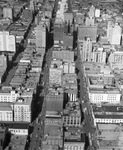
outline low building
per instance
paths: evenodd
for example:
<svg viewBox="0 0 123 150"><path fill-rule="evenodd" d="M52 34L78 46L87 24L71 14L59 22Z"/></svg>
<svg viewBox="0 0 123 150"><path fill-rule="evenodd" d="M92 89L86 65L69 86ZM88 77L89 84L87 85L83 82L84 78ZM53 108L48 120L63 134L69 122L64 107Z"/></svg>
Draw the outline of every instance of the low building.
<svg viewBox="0 0 123 150"><path fill-rule="evenodd" d="M80 127L81 125L81 116L80 105L78 101L74 102L69 101L66 105L64 110L63 117L64 126L69 127Z"/></svg>
<svg viewBox="0 0 123 150"><path fill-rule="evenodd" d="M92 114L94 121L95 126L97 124L95 123L99 123L112 124L118 124L123 123L123 106L121 105L115 105L107 104L103 104L101 105L93 105L92 108L93 112L92 110L93 114Z"/></svg>
<svg viewBox="0 0 123 150"><path fill-rule="evenodd" d="M113 74L91 74L87 76L88 80L88 89L90 101L92 103L112 103L116 104L120 103L121 98L121 94L118 88L117 88L115 79Z"/></svg>
<svg viewBox="0 0 123 150"><path fill-rule="evenodd" d="M123 127L122 125L114 124L98 124L97 127L97 142L98 146L97 150L115 149L118 149L123 150Z"/></svg>
<svg viewBox="0 0 123 150"><path fill-rule="evenodd" d="M73 150L71 149L76 150L74 149L79 150L84 150L85 148L85 139L84 134L78 133L79 132L74 132L74 128L72 131L65 131L64 134L64 150Z"/></svg>

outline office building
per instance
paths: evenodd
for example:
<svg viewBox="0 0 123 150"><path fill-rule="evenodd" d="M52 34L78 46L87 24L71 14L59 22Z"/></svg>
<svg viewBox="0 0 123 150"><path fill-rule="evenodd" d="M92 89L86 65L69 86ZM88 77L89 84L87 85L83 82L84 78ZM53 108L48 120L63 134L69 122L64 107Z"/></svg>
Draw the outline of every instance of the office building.
<svg viewBox="0 0 123 150"><path fill-rule="evenodd" d="M78 28L78 41L80 41L84 40L84 39L86 36L91 38L92 42L96 42L97 38L97 25L91 26L87 26L79 25Z"/></svg>
<svg viewBox="0 0 123 150"><path fill-rule="evenodd" d="M36 47L38 47L45 48L46 46L46 26L44 24L40 24L36 26L38 27L35 28L36 40Z"/></svg>
<svg viewBox="0 0 123 150"><path fill-rule="evenodd" d="M92 5L89 9L88 16L89 14L89 18L94 18L95 16L95 7Z"/></svg>
<svg viewBox="0 0 123 150"><path fill-rule="evenodd" d="M4 7L3 10L3 18L13 20L13 8L11 7Z"/></svg>
<svg viewBox="0 0 123 150"><path fill-rule="evenodd" d="M69 127L80 127L81 125L81 116L80 105L78 101L69 101L66 105L64 110L63 117L64 126Z"/></svg>
<svg viewBox="0 0 123 150"><path fill-rule="evenodd" d="M27 8L25 8L22 13L22 18L25 20L32 20L33 16L33 14L31 10Z"/></svg>
<svg viewBox="0 0 123 150"><path fill-rule="evenodd" d="M13 104L11 103L3 102L5 103L1 102L0 103L0 121L13 121L13 110L12 107L13 109Z"/></svg>
<svg viewBox="0 0 123 150"><path fill-rule="evenodd" d="M92 18L86 17L85 24L87 26L94 26L94 20L95 22L94 18Z"/></svg>
<svg viewBox="0 0 123 150"><path fill-rule="evenodd" d="M123 123L123 114L122 116L123 112L123 106L121 105L104 104L103 104L101 105L93 105L92 108L93 112L92 110L93 114L92 113L94 124L96 126L97 123L112 124L118 124Z"/></svg>
<svg viewBox="0 0 123 150"><path fill-rule="evenodd" d="M46 96L46 111L49 112L57 112L61 113L63 110L63 93L61 93L58 91L53 91L49 92Z"/></svg>
<svg viewBox="0 0 123 150"><path fill-rule="evenodd" d="M69 89L68 89L64 91L64 97L65 101L69 102L67 101L74 102L78 100L77 95L77 90L73 89L75 90Z"/></svg>
<svg viewBox="0 0 123 150"><path fill-rule="evenodd" d="M14 52L16 52L16 48L15 37L14 35L10 35L8 31L0 31L0 51Z"/></svg>
<svg viewBox="0 0 123 150"><path fill-rule="evenodd" d="M67 22L68 24L68 21L71 25L73 22L73 13L71 12L65 12L64 15L64 22Z"/></svg>
<svg viewBox="0 0 123 150"><path fill-rule="evenodd" d="M96 8L98 9L95 9L95 16L96 18L100 17L100 9Z"/></svg>
<svg viewBox="0 0 123 150"><path fill-rule="evenodd" d="M14 90L13 91L11 87L3 86L0 92L0 102L15 102L17 98L18 94L18 92L17 94Z"/></svg>
<svg viewBox="0 0 123 150"><path fill-rule="evenodd" d="M59 59L64 61L65 62L74 62L74 52L73 51L65 50L57 51L59 50L53 50L52 54L52 58L55 59Z"/></svg>
<svg viewBox="0 0 123 150"><path fill-rule="evenodd" d="M8 131L12 133L10 134L21 136L27 136L28 134L28 123L18 122L14 122L14 124L10 124L12 123L8 124Z"/></svg>
<svg viewBox="0 0 123 150"><path fill-rule="evenodd" d="M0 69L1 71L0 72L5 72L5 71L7 67L7 57L6 56L2 54L1 56L0 54Z"/></svg>
<svg viewBox="0 0 123 150"><path fill-rule="evenodd" d="M54 27L54 44L57 43L55 44L59 44L63 43L64 33L64 24L55 24Z"/></svg>
<svg viewBox="0 0 123 150"><path fill-rule="evenodd" d="M44 136L42 143L44 150L48 150L48 148L52 149L56 148L56 150L63 149L63 125L62 118L60 117L47 117L45 120Z"/></svg>
<svg viewBox="0 0 123 150"><path fill-rule="evenodd" d="M112 69L118 68L121 69L123 68L123 52L121 51L114 51L116 52L111 52L109 56L108 61L110 64Z"/></svg>
<svg viewBox="0 0 123 150"><path fill-rule="evenodd" d="M113 27L111 31L111 35L110 44L115 45L120 45L121 43L121 39L122 27L121 29L120 24L119 26L117 22Z"/></svg>
<svg viewBox="0 0 123 150"><path fill-rule="evenodd" d="M92 47L92 41L89 37L85 37L83 42L82 55L83 59L82 57L82 61L91 61L91 57Z"/></svg>
<svg viewBox="0 0 123 150"><path fill-rule="evenodd" d="M119 104L121 100L121 94L118 88L116 87L115 82L116 82L113 75L111 74L103 74L105 75L100 74L96 75L98 74L92 74L88 75L88 86L89 98L91 103L108 103Z"/></svg>
<svg viewBox="0 0 123 150"><path fill-rule="evenodd" d="M85 148L85 135L81 133L80 133L73 129L69 131L69 129L66 131L64 131L64 149L62 150L84 150Z"/></svg>
<svg viewBox="0 0 123 150"><path fill-rule="evenodd" d="M97 50L92 52L91 54L91 58L92 62L103 63L105 64L106 60L106 52L102 49L104 48L98 48Z"/></svg>
<svg viewBox="0 0 123 150"><path fill-rule="evenodd" d="M14 121L20 121L27 122L31 122L31 106L32 98L28 97L24 97L26 98L18 98L14 104Z"/></svg>
<svg viewBox="0 0 123 150"><path fill-rule="evenodd" d="M97 132L96 130L97 138L97 142L98 146L97 150L115 149L119 149L122 150L123 148L123 126L119 124L105 124L100 123L98 124L97 125Z"/></svg>

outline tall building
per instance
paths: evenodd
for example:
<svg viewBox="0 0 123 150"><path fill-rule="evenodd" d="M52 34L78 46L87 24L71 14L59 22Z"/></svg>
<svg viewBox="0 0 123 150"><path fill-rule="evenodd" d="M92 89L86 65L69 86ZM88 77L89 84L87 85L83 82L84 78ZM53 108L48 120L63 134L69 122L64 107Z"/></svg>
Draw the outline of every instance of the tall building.
<svg viewBox="0 0 123 150"><path fill-rule="evenodd" d="M8 31L0 31L0 51L1 51L15 52L16 50L15 37L14 35L10 35Z"/></svg>
<svg viewBox="0 0 123 150"><path fill-rule="evenodd" d="M88 26L94 26L94 18L92 18L86 17L85 25Z"/></svg>
<svg viewBox="0 0 123 150"><path fill-rule="evenodd" d="M114 25L114 22L112 21L108 21L107 28L107 37L109 42L110 42L112 34L112 30Z"/></svg>
<svg viewBox="0 0 123 150"><path fill-rule="evenodd" d="M103 63L107 62L106 61L106 53L107 52L103 51L103 47L102 50L100 47L100 50L94 51L91 53L91 56L92 62Z"/></svg>
<svg viewBox="0 0 123 150"><path fill-rule="evenodd" d="M0 70L1 70L4 72L6 70L7 66L7 57L4 55L0 55ZM1 72L2 71L0 71L0 72Z"/></svg>
<svg viewBox="0 0 123 150"><path fill-rule="evenodd" d="M30 97L26 98L18 98L16 102L14 104L14 121L18 121L31 122L31 106L32 98L28 98Z"/></svg>
<svg viewBox="0 0 123 150"><path fill-rule="evenodd" d="M41 47L45 48L46 46L46 26L44 24L40 24L36 26L38 27L35 28L36 36L36 47Z"/></svg>
<svg viewBox="0 0 123 150"><path fill-rule="evenodd" d="M7 19L8 18L12 20L13 20L13 8L11 7L4 7L3 10L3 18Z"/></svg>
<svg viewBox="0 0 123 150"><path fill-rule="evenodd" d="M13 91L11 87L3 86L1 91L0 92L0 102L15 102L17 98L18 94L18 92L17 94L14 90Z"/></svg>
<svg viewBox="0 0 123 150"><path fill-rule="evenodd" d="M100 9L95 9L95 15L96 19L98 17L100 17Z"/></svg>
<svg viewBox="0 0 123 150"><path fill-rule="evenodd" d="M118 24L117 22L112 29L111 35L110 44L115 45L120 45L121 41L121 37L122 29Z"/></svg>
<svg viewBox="0 0 123 150"><path fill-rule="evenodd" d="M0 121L13 121L13 116L12 103L0 103Z"/></svg>
<svg viewBox="0 0 123 150"><path fill-rule="evenodd" d="M87 36L91 38L92 42L96 42L97 36L97 26L96 25L92 26L87 26L79 25L78 28L78 39L79 41L84 40L85 36Z"/></svg>
<svg viewBox="0 0 123 150"><path fill-rule="evenodd" d="M83 42L83 50L82 51L83 61L91 61L91 57L92 47L92 42L90 38L89 37L85 37L84 41Z"/></svg>
<svg viewBox="0 0 123 150"><path fill-rule="evenodd" d="M92 5L89 10L88 14L90 18L93 18L95 15L95 7Z"/></svg>

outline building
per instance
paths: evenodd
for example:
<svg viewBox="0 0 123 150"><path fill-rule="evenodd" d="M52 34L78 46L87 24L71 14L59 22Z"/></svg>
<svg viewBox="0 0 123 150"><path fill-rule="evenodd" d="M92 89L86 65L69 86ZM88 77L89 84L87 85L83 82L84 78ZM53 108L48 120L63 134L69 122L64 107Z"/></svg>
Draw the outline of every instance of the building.
<svg viewBox="0 0 123 150"><path fill-rule="evenodd" d="M64 93L64 101L68 101L67 102L69 101L74 102L78 100L77 94L77 90L73 89L75 90L71 89L67 89L69 90L65 90Z"/></svg>
<svg viewBox="0 0 123 150"><path fill-rule="evenodd" d="M19 149L20 150L24 150L26 145L27 137L28 136L22 135L16 135L12 134L11 137L9 145L5 148L5 150L9 150L10 149L15 150Z"/></svg>
<svg viewBox="0 0 123 150"><path fill-rule="evenodd" d="M22 16L23 20L30 20L31 21L33 17L33 14L31 10L27 8L25 8L22 13Z"/></svg>
<svg viewBox="0 0 123 150"><path fill-rule="evenodd" d="M8 31L0 31L0 51L14 52L16 52L16 46L15 39L16 39L14 35L10 35Z"/></svg>
<svg viewBox="0 0 123 150"><path fill-rule="evenodd" d="M6 140L5 140L7 136L6 135L8 134L6 134L8 130L7 129L6 127L0 127L0 148L1 150L5 147L6 143Z"/></svg>
<svg viewBox="0 0 123 150"><path fill-rule="evenodd" d="M24 98L18 98L14 104L14 121L27 122L31 122L31 118L32 120L31 115L31 109L32 111L31 106L32 98L26 97Z"/></svg>
<svg viewBox="0 0 123 150"><path fill-rule="evenodd" d="M103 63L105 64L106 62L106 53L103 48L98 48L97 50L92 52L91 55L91 60L92 62Z"/></svg>
<svg viewBox="0 0 123 150"><path fill-rule="evenodd" d="M103 74L105 75L97 74L99 75L94 74L90 74L89 76L88 74L88 88L89 98L91 103L108 103L119 104L121 99L121 94L119 90L116 86L116 83L113 75L107 74L109 75Z"/></svg>
<svg viewBox="0 0 123 150"><path fill-rule="evenodd" d="M59 50L53 50L52 53L52 58L55 59L59 59L64 61L65 62L74 62L74 52L73 51L65 50L57 51Z"/></svg>
<svg viewBox="0 0 123 150"><path fill-rule="evenodd" d="M28 136L28 123L24 123L20 122L19 123L17 122L13 122L15 123L10 124L12 123L8 124L8 131L12 133L10 134L21 136Z"/></svg>
<svg viewBox="0 0 123 150"><path fill-rule="evenodd" d="M121 39L122 27L121 29L120 24L119 26L117 22L113 27L111 31L111 35L110 44L115 45L120 45L121 43Z"/></svg>
<svg viewBox="0 0 123 150"><path fill-rule="evenodd" d="M17 94L13 89L12 91L12 88L7 86L3 86L0 92L0 102L15 102L18 96L18 92Z"/></svg>
<svg viewBox="0 0 123 150"><path fill-rule="evenodd" d="M95 17L98 18L100 17L100 9L96 8L98 9L95 9Z"/></svg>
<svg viewBox="0 0 123 150"><path fill-rule="evenodd" d="M52 85L56 85L54 84L59 85L61 86L62 84L62 71L63 73L62 68L50 68L49 71L49 84Z"/></svg>
<svg viewBox="0 0 123 150"><path fill-rule="evenodd" d="M63 73L65 73L74 74L75 72L75 63L73 62L64 62L63 65Z"/></svg>
<svg viewBox="0 0 123 150"><path fill-rule="evenodd" d="M42 49L42 47L45 48L46 48L46 26L43 24L39 24L41 25L37 25L36 29L35 27L36 41L36 47L41 47Z"/></svg>
<svg viewBox="0 0 123 150"><path fill-rule="evenodd" d="M85 37L83 42L82 55L83 59L82 57L82 61L91 61L91 57L92 47L92 41L89 37Z"/></svg>
<svg viewBox="0 0 123 150"><path fill-rule="evenodd" d="M75 101L69 101L66 105L64 110L63 117L63 122L65 127L80 127L81 125L81 116L80 105L78 101L73 102Z"/></svg>
<svg viewBox="0 0 123 150"><path fill-rule="evenodd" d="M97 150L113 149L118 149L122 150L123 148L123 126L119 124L97 124L97 133L96 131L97 137L97 142L98 146Z"/></svg>
<svg viewBox="0 0 123 150"><path fill-rule="evenodd" d="M89 14L89 18L94 18L95 16L95 7L92 5L89 9L88 16Z"/></svg>
<svg viewBox="0 0 123 150"><path fill-rule="evenodd" d="M0 103L0 121L13 121L13 110L12 107L13 109L13 104L11 103L3 102L5 103L1 102Z"/></svg>
<svg viewBox="0 0 123 150"><path fill-rule="evenodd" d="M63 110L63 93L61 93L58 91L54 91L56 90L49 92L46 96L46 111L48 112L52 111L50 112L57 112L61 113Z"/></svg>
<svg viewBox="0 0 123 150"><path fill-rule="evenodd" d="M107 104L103 104L101 105L94 105L92 106L93 114L92 114L95 126L96 126L97 123L112 124L118 124L123 123L123 107L122 105L118 105L117 103L117 105Z"/></svg>
<svg viewBox="0 0 123 150"><path fill-rule="evenodd" d="M63 129L62 124L63 126L62 119L63 118L55 118L49 117L51 118L46 118L45 123L44 136L42 144L44 148L46 144L47 145L51 147L52 148L53 146L57 146L57 148L59 147L59 149L57 149L55 150L59 150L61 148L62 150L63 146Z"/></svg>
<svg viewBox="0 0 123 150"><path fill-rule="evenodd" d="M78 28L78 41L80 41L85 40L83 39L87 36L91 38L92 42L96 42L97 38L97 25L91 26L87 26L79 25Z"/></svg>
<svg viewBox="0 0 123 150"><path fill-rule="evenodd" d="M94 18L92 18L86 17L85 24L87 26L94 26L94 20L95 22Z"/></svg>
<svg viewBox="0 0 123 150"><path fill-rule="evenodd" d="M121 69L123 68L123 64L122 66L123 62L123 52L121 51L114 51L116 52L111 52L108 58L108 62L110 63L112 69L118 68Z"/></svg>
<svg viewBox="0 0 123 150"><path fill-rule="evenodd" d="M85 148L85 139L84 134L82 134L78 132L77 133L75 129L74 131L74 127L73 129L69 131L68 129L68 131L64 131L64 149L62 150L84 150Z"/></svg>
<svg viewBox="0 0 123 150"><path fill-rule="evenodd" d="M1 55L0 56L0 69L4 72L6 70L7 66L7 57L3 54Z"/></svg>
<svg viewBox="0 0 123 150"><path fill-rule="evenodd" d="M64 48L68 48L72 49L73 47L73 35L70 35L64 34L63 42Z"/></svg>
<svg viewBox="0 0 123 150"><path fill-rule="evenodd" d="M55 24L54 27L54 32L53 30L54 34L54 42L55 46L56 44L60 45L58 44L63 44L64 32L64 24Z"/></svg>
<svg viewBox="0 0 123 150"><path fill-rule="evenodd" d="M68 24L68 21L71 25L73 22L73 13L71 12L65 12L64 15L64 22L67 22Z"/></svg>
<svg viewBox="0 0 123 150"><path fill-rule="evenodd" d="M4 7L3 10L3 18L7 19L10 18L8 19L13 20L13 8L11 7Z"/></svg>

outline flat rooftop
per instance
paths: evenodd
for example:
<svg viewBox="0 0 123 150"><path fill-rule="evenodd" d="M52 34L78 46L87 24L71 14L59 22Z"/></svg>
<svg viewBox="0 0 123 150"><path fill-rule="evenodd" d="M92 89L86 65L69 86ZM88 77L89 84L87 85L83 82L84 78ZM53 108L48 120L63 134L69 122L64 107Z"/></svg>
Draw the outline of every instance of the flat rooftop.
<svg viewBox="0 0 123 150"><path fill-rule="evenodd" d="M92 105L92 106L94 113L104 112L105 113L115 113L122 114L123 112L123 106L121 105L115 105L107 104L103 104L99 106L95 104L96 105Z"/></svg>

